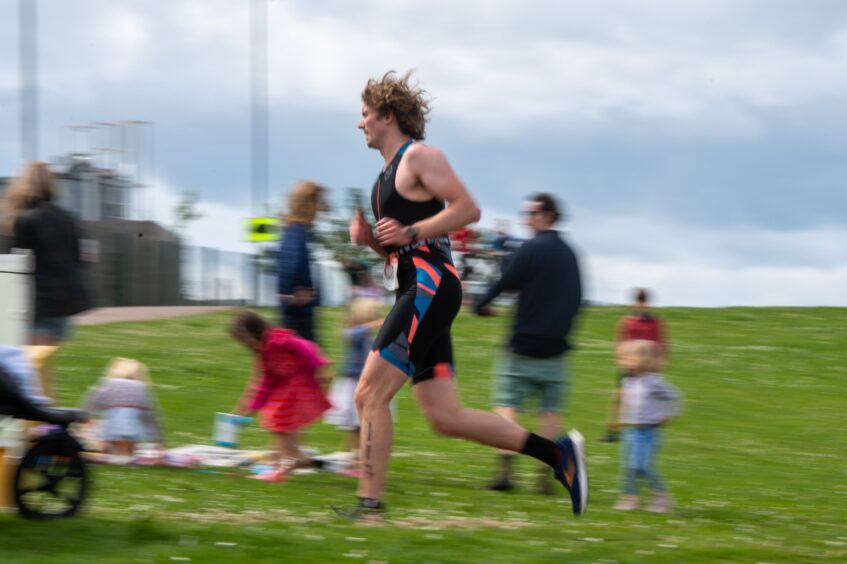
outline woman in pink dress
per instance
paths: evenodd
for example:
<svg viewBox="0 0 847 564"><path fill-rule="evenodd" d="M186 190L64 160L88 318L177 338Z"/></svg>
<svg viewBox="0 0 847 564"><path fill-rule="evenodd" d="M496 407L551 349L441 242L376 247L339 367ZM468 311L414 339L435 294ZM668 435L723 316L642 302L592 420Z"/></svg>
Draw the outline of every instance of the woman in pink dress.
<svg viewBox="0 0 847 564"><path fill-rule="evenodd" d="M263 318L254 312L246 311L236 316L231 327L232 336L254 354L256 361L254 374L234 412L244 414L259 411L261 425L275 436L278 453L279 469L261 478L273 481L283 481L287 473L296 468L313 465L311 461L304 457L300 450L300 430L321 417L331 406L322 386L323 380L322 367L329 363L315 343L298 337L296 333L285 329L274 328Z"/></svg>

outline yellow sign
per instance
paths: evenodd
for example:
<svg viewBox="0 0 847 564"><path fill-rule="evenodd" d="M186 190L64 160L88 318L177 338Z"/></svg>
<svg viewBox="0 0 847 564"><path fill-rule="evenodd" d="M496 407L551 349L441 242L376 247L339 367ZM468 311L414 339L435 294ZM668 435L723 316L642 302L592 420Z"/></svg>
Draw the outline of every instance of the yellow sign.
<svg viewBox="0 0 847 564"><path fill-rule="evenodd" d="M261 242L278 241L281 227L279 219L274 217L257 217L246 219L247 241L252 242Z"/></svg>

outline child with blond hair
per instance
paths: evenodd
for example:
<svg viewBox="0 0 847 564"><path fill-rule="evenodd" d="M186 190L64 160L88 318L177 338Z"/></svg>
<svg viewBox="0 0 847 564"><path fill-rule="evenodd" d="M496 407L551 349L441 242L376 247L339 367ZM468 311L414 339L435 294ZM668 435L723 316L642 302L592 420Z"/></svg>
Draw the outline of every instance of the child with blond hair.
<svg viewBox="0 0 847 564"><path fill-rule="evenodd" d="M100 415L102 419L101 433L105 444L105 452L113 456L110 461L118 463L128 463L132 461L138 443L147 442L161 443L163 439L162 429L147 367L137 360L125 358L115 358L110 363L104 376L87 395L83 408L92 415Z"/></svg>
<svg viewBox="0 0 847 564"><path fill-rule="evenodd" d="M344 336L346 355L343 371L333 381L329 396L332 407L325 417L325 421L348 433L345 448L350 453L358 450L360 423L354 399L354 394L366 359L370 351L375 332L382 324L379 302L375 299L362 297L352 300L345 323Z"/></svg>
<svg viewBox="0 0 847 564"><path fill-rule="evenodd" d="M622 433L621 462L621 495L613 509L627 511L636 509L639 504L637 480L641 478L646 480L652 492L652 499L646 510L651 512L666 513L671 509L671 500L656 467L656 462L661 443L661 428L679 412L680 393L658 373L659 351L656 343L648 340L630 340L622 343L618 348L619 362L629 372L622 380L619 422Z"/></svg>

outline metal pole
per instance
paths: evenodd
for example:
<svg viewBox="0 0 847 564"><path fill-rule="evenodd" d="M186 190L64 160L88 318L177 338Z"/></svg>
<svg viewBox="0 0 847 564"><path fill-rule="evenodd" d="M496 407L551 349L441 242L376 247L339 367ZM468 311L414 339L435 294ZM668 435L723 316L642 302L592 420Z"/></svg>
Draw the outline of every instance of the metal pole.
<svg viewBox="0 0 847 564"><path fill-rule="evenodd" d="M20 128L21 156L23 160L36 160L38 156L38 99L37 76L37 0L19 0L19 45L20 67Z"/></svg>
<svg viewBox="0 0 847 564"><path fill-rule="evenodd" d="M251 14L251 163L252 211L255 215L262 215L265 211L268 187L268 146L269 142L268 119L268 83L267 22L267 0L250 0Z"/></svg>

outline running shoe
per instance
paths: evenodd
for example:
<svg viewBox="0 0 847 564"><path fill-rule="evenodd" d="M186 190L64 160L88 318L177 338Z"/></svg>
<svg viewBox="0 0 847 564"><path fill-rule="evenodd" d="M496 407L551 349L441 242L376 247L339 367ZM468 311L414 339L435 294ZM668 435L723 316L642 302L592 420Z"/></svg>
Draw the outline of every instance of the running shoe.
<svg viewBox="0 0 847 564"><path fill-rule="evenodd" d="M557 480L563 484L569 493L572 501L573 514L578 516L584 513L588 502L588 480L584 438L578 430L571 430L566 437L563 437L556 441L558 448L556 465L554 469L554 474Z"/></svg>

